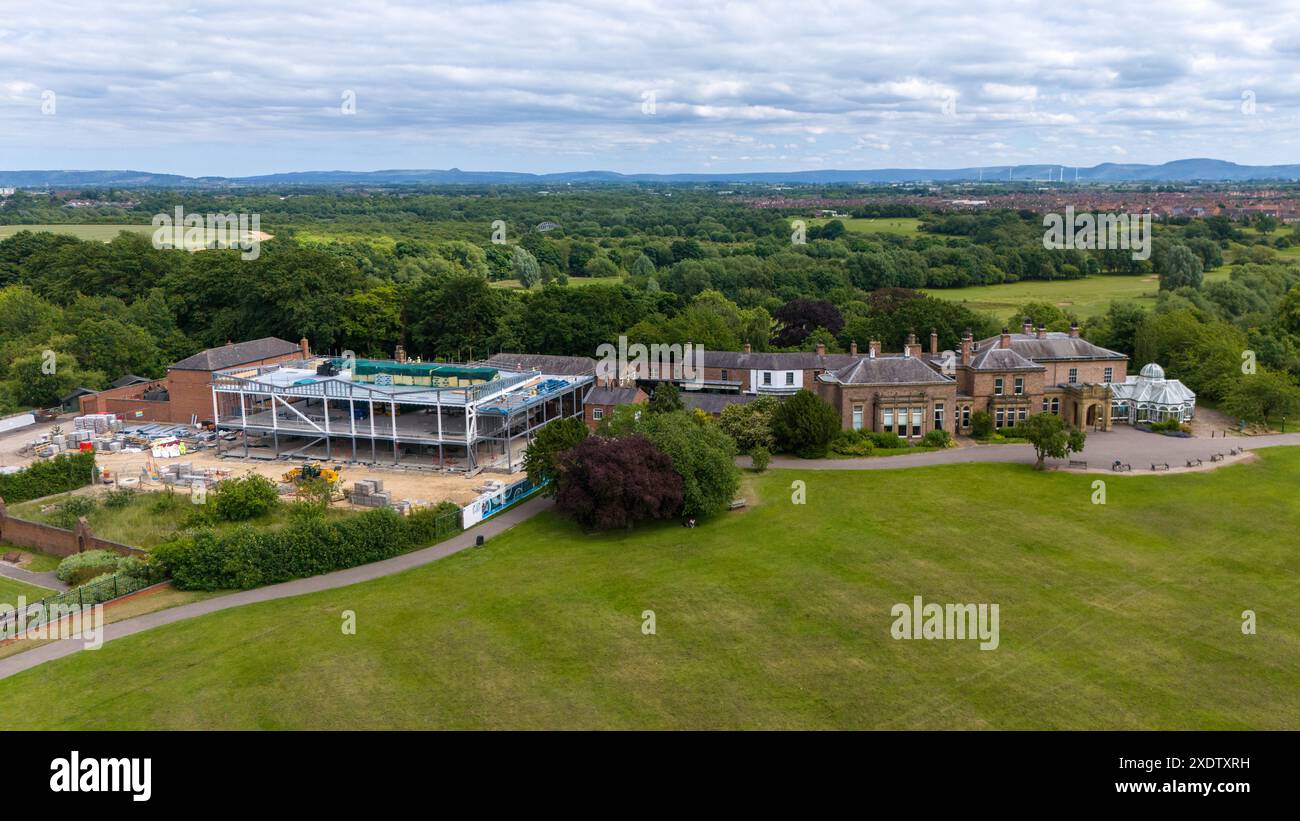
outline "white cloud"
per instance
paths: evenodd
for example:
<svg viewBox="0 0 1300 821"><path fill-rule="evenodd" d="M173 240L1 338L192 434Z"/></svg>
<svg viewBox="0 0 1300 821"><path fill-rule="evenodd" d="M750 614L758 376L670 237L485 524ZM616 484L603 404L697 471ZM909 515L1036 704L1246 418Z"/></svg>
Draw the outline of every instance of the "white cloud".
<svg viewBox="0 0 1300 821"><path fill-rule="evenodd" d="M936 0L888 5L826 0L798 8L773 0L722 5L676 0L473 2L390 0L363 5L280 0L166 10L144 0L47 0L8 6L0 25L0 167L128 167L193 174L237 174L313 168L439 167L572 170L563 158L581 152L583 168L689 172L715 153L714 166L763 170L854 152L877 165L921 164L941 168L995 144L1007 160L1085 165L1112 158L1121 144L1133 161L1155 162L1192 155L1262 163L1295 160L1300 131L1300 7L1270 0L1239 12L1220 2L1158 2L1124 6L1087 0L1065 6L1014 6L998 0ZM739 145L783 146L789 155L727 153ZM357 94L357 114L340 115L340 94L349 88ZM1240 103L1245 88L1257 94L1256 114L1243 118ZM58 93L57 114L41 114L41 91ZM643 91L657 95L654 114L642 114ZM797 152L814 134L819 157Z"/></svg>

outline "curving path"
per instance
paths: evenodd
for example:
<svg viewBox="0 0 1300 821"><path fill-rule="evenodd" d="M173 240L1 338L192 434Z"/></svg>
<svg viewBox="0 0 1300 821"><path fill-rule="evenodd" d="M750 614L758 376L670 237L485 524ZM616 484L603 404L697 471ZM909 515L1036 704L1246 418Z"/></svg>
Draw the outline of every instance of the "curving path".
<svg viewBox="0 0 1300 821"><path fill-rule="evenodd" d="M432 562L473 546L477 537L491 538L553 505L550 499L534 498L444 542L383 561L321 575L221 596L104 625L104 642L168 624L230 608L351 585L400 572ZM1221 439L1180 439L1121 428L1111 432L1090 434L1081 458L1088 461L1091 469L1109 473L1109 466L1116 458L1133 465L1134 474L1149 473L1150 462L1169 463L1173 473L1184 469L1187 458L1204 459L1203 470L1250 458L1249 453L1236 457L1228 456L1224 463L1210 463L1210 455L1243 446L1248 451L1269 446L1300 445L1300 433ZM1035 463L1034 451L1030 445L973 445L965 447L912 455L855 459L830 459L808 460L786 457L773 458L772 468L845 470L875 470L976 462ZM80 640L56 641L0 660L0 679L82 650ZM1049 467L1065 467L1065 460L1048 460ZM748 457L742 457L737 463L748 464Z"/></svg>
<svg viewBox="0 0 1300 821"><path fill-rule="evenodd" d="M0 575L22 582L40 587L44 587L56 592L62 592L68 590L69 586L62 582L53 571L47 572L39 572L31 571L6 563L0 562Z"/></svg>
<svg viewBox="0 0 1300 821"><path fill-rule="evenodd" d="M342 587L397 573L438 560L473 546L477 537L491 538L551 506L551 499L534 498L504 512L482 524L435 545L369 564L325 574L216 597L147 614L104 625L103 629L105 642L190 618L244 605ZM81 640L62 640L51 642L0 660L0 678L5 678L43 663L81 651L83 646Z"/></svg>
<svg viewBox="0 0 1300 821"><path fill-rule="evenodd" d="M1235 457L1228 455L1223 463L1211 463L1210 456L1219 453L1229 454L1231 448L1245 448L1248 452L1259 448L1284 445L1300 446L1300 433L1294 433L1220 439L1169 437L1122 427L1108 432L1089 433L1083 453L1071 458L1088 462L1090 471L1110 473L1110 465L1116 460L1132 465L1134 475L1149 473L1151 463L1169 463L1171 472L1187 471L1186 460L1199 458L1204 461L1200 469L1209 469L1249 458L1249 453ZM873 470L981 462L1034 464L1036 460L1032 446L1025 444L971 445L960 448L897 456L836 459L800 459L792 457L773 457L770 467L821 470ZM1067 460L1047 459L1047 467L1066 468ZM749 457L741 457L737 463L749 466Z"/></svg>

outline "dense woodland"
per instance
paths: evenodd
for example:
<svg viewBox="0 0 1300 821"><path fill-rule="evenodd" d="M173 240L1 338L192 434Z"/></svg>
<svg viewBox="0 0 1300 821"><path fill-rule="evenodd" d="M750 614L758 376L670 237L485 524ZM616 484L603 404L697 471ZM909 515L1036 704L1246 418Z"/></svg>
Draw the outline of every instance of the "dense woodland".
<svg viewBox="0 0 1300 821"><path fill-rule="evenodd" d="M467 360L503 350L592 356L598 345L626 333L633 341L699 343L711 349L808 350L821 341L834 351L875 338L896 351L908 333L938 330L943 348L954 348L968 326L979 336L995 334L1003 322L918 291L1032 279L1073 279L1106 272L1159 278L1161 294L1153 310L1122 301L1085 325L1085 336L1143 362L1156 360L1207 398L1247 410L1263 402L1239 394L1267 389L1271 412L1291 407L1300 364L1300 272L1288 251L1298 236L1291 226L1234 223L1222 218L1158 225L1151 259L1135 262L1127 251L1045 250L1041 215L1009 211L951 214L904 206L858 208L858 216L912 216L922 220L914 233L851 232L841 220L811 224L799 243L791 220L811 217L811 209L754 207L714 188L624 186L592 189L310 190L227 192L76 192L102 205L69 209L54 196L18 193L0 205L0 225L88 222L147 224L154 213L260 213L262 229L274 235L254 261L228 250L156 250L147 234L124 233L107 243L25 231L0 241L0 410L49 405L78 385L98 389L125 373L158 377L169 363L205 347L259 336L308 337L317 351L352 350L362 356L389 356L397 343L424 358ZM1025 305L1024 313L1058 331L1077 318L1046 303ZM1253 350L1260 379L1240 380L1244 352ZM1202 273L1229 264L1230 279L1206 283Z"/></svg>

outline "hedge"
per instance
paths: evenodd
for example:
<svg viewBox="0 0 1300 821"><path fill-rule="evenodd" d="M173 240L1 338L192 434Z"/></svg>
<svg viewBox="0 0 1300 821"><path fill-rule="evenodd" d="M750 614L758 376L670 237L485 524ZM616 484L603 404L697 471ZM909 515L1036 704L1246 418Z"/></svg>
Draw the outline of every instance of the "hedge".
<svg viewBox="0 0 1300 821"><path fill-rule="evenodd" d="M61 454L50 459L38 462L21 471L0 475L0 495L9 505L73 490L91 484L94 479L95 456L93 452Z"/></svg>
<svg viewBox="0 0 1300 821"><path fill-rule="evenodd" d="M434 508L419 511L405 517L386 509L372 510L332 522L321 519L304 519L275 530L245 526L219 534L205 528L186 538L159 545L151 555L169 573L177 589L189 590L246 589L329 572L385 559L418 547L433 544L461 530L459 508L447 501Z"/></svg>

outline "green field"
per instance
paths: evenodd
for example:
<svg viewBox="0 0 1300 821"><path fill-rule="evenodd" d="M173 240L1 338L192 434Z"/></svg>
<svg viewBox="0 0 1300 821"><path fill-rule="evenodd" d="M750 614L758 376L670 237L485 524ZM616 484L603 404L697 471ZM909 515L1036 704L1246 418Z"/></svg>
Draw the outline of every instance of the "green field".
<svg viewBox="0 0 1300 821"><path fill-rule="evenodd" d="M45 232L70 235L85 240L94 240L108 242L117 237L120 232L127 231L151 236L155 229L151 225L125 224L110 225L106 224L45 224L41 225L0 225L0 241L22 231Z"/></svg>
<svg viewBox="0 0 1300 821"><path fill-rule="evenodd" d="M6 604L12 606L17 606L17 600L20 595L25 597L27 603L33 603L55 592L50 589L29 584L0 575L0 604Z"/></svg>
<svg viewBox="0 0 1300 821"><path fill-rule="evenodd" d="M837 218L848 231L858 233L881 233L896 234L906 236L917 236L920 232L919 228L921 220L914 218L844 218ZM833 218L815 218L807 220L808 226L819 226L829 222Z"/></svg>
<svg viewBox="0 0 1300 821"><path fill-rule="evenodd" d="M1297 608L1300 448L1271 448L1254 461L1202 474L1106 478L1109 503L1091 505L1093 474L1038 473L1021 465L961 465L883 472L772 471L749 481L750 507L687 530L675 524L592 537L547 512L474 549L402 574L337 590L229 610L131 636L0 681L9 728L1300 728L1300 612ZM918 594L935 603L998 603L1001 646L984 652L973 641L901 641L890 638L891 607ZM1240 614L1248 608L1258 613L1258 635L1242 635ZM807 505L791 504L791 481L807 482ZM356 613L357 635L340 631L344 610ZM643 635L643 612L655 611L656 635ZM60 682L53 698L42 681Z"/></svg>
<svg viewBox="0 0 1300 821"><path fill-rule="evenodd" d="M570 276L566 282L566 287L582 287L592 285L617 285L624 282L623 277L576 277ZM504 279L490 281L491 287L519 290L523 287L518 279Z"/></svg>
<svg viewBox="0 0 1300 821"><path fill-rule="evenodd" d="M1104 314L1112 300L1131 300L1150 307L1154 305L1159 288L1157 276L1097 275L1074 280L1025 280L1013 283L949 289L925 289L932 296L965 304L970 309L994 314L1001 318L1015 320L1018 307L1029 301L1043 301L1051 303L1082 318L1087 318ZM1228 280L1230 269L1226 266L1206 272L1204 281Z"/></svg>

